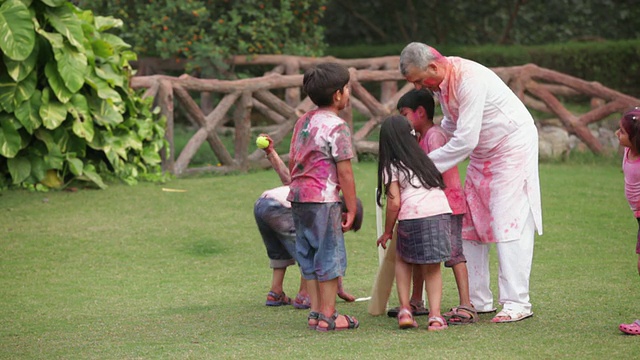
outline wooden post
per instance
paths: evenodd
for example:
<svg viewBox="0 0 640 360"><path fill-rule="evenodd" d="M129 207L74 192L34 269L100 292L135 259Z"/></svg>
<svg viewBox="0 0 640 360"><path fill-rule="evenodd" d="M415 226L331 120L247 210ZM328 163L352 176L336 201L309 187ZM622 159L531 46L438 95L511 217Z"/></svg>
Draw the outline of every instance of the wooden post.
<svg viewBox="0 0 640 360"><path fill-rule="evenodd" d="M285 101L289 106L293 107L300 103L301 100L300 97L301 96L300 87L290 87L285 90ZM298 62L294 59L290 59L285 62L285 75L298 75L300 70Z"/></svg>
<svg viewBox="0 0 640 360"><path fill-rule="evenodd" d="M248 168L248 150L251 143L251 120L252 98L252 92L243 92L241 97L237 104L234 112L235 134L235 160L242 171L246 171Z"/></svg>
<svg viewBox="0 0 640 360"><path fill-rule="evenodd" d="M398 90L398 86L397 81L393 80L394 81L385 81L381 82L381 91L380 102L383 103L387 102ZM391 68L396 64L387 63L383 67L383 69L388 70L397 70L397 67Z"/></svg>
<svg viewBox="0 0 640 360"><path fill-rule="evenodd" d="M175 159L174 130L174 100L172 84L170 81L162 80L159 87L157 100L160 107L161 114L166 117L166 125L165 136L169 144L168 150L166 147L161 150L162 167L163 171L168 171L173 173L174 169Z"/></svg>

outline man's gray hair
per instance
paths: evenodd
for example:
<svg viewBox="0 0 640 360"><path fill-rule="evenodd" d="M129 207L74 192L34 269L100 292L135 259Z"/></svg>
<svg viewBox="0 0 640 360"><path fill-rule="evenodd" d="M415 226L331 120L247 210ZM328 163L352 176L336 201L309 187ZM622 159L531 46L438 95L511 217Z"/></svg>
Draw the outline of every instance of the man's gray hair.
<svg viewBox="0 0 640 360"><path fill-rule="evenodd" d="M408 73L408 68L412 66L422 70L426 68L430 63L442 57L442 56L438 51L423 43L417 42L412 42L403 49L400 56L400 73L404 76Z"/></svg>

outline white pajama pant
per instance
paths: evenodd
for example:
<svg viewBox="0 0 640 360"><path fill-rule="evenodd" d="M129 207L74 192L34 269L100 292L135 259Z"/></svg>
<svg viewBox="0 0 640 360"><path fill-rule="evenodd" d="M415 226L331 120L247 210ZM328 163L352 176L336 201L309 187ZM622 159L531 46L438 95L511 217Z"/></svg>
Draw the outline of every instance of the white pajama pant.
<svg viewBox="0 0 640 360"><path fill-rule="evenodd" d="M505 310L526 313L531 313L531 306L529 292L529 284L533 253L534 243L535 223L530 212L522 231L520 239L496 243L496 247L499 265L498 278L499 302ZM470 301L478 311L488 311L493 309L493 297L490 287L489 252L491 243L484 243L464 240L463 245L464 254L467 260L467 265L469 276Z"/></svg>

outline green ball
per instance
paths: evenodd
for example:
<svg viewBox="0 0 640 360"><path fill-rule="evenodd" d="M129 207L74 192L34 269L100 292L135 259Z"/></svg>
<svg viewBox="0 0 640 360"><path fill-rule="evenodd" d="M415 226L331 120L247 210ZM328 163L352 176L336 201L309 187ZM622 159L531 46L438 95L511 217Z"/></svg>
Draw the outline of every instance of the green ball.
<svg viewBox="0 0 640 360"><path fill-rule="evenodd" d="M262 136L258 136L256 140L256 146L261 149L264 149L268 147L269 145L269 141L266 137Z"/></svg>

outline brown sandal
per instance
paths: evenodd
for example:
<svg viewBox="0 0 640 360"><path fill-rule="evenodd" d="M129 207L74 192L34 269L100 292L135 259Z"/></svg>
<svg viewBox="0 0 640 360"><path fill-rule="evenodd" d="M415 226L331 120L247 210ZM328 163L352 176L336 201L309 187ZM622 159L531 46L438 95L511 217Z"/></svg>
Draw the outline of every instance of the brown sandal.
<svg viewBox="0 0 640 360"><path fill-rule="evenodd" d="M462 305L453 308L448 312L443 315L447 320L449 325L462 325L475 323L478 319L478 315L476 311L473 307Z"/></svg>

